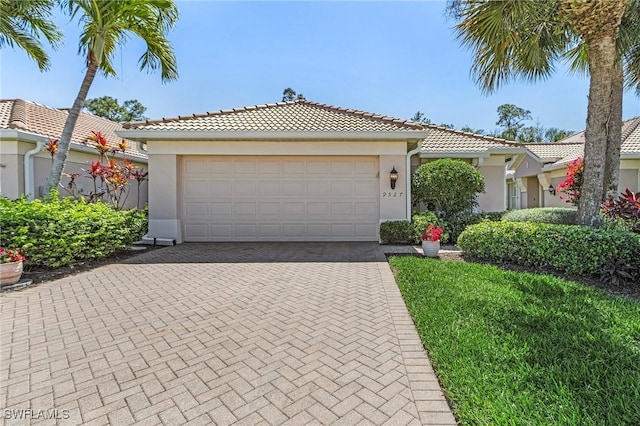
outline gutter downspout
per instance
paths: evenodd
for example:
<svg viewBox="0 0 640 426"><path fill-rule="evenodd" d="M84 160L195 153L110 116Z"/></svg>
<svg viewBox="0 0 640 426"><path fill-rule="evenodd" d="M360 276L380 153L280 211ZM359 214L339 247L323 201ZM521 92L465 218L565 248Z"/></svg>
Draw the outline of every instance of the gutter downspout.
<svg viewBox="0 0 640 426"><path fill-rule="evenodd" d="M406 182L406 220L410 222L411 220L411 161L411 157L415 154L419 153L421 149L421 145L419 142L418 145L414 150L409 151L406 155L406 175L407 173Z"/></svg>
<svg viewBox="0 0 640 426"><path fill-rule="evenodd" d="M45 142L42 140L37 140L35 148L26 152L24 156L24 191L25 195L28 200L32 200L34 197L35 188L34 187L34 168L32 156L40 152L44 148Z"/></svg>

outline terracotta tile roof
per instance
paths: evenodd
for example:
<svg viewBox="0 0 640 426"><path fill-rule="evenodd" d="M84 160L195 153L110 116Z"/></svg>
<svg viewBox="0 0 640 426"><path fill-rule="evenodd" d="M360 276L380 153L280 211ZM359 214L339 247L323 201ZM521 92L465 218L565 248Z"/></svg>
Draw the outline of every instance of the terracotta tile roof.
<svg viewBox="0 0 640 426"><path fill-rule="evenodd" d="M528 150L545 163L557 161L565 157L579 155L583 152L583 143L576 142L572 143L562 142L563 143L557 142L553 143L529 143L523 144L527 150Z"/></svg>
<svg viewBox="0 0 640 426"><path fill-rule="evenodd" d="M20 99L0 100L0 129L14 129L54 138L59 138L62 132L68 114L67 110L54 108ZM114 132L123 128L120 124L85 112L81 112L72 135L72 144L79 145L94 131L99 131L106 137L109 145L114 147L122 140ZM147 154L138 151L136 142L128 141L127 154L131 156L146 158Z"/></svg>
<svg viewBox="0 0 640 426"><path fill-rule="evenodd" d="M489 151L496 152L510 152L522 146L521 145L508 140L445 128L432 125L423 125L429 132L427 137L423 140L422 145L421 153L435 154L456 153L464 154L467 153L485 153Z"/></svg>
<svg viewBox="0 0 640 426"><path fill-rule="evenodd" d="M584 150L585 132L582 131L555 143L543 144L536 145L547 145L549 150L557 149L557 153L562 153L562 156L557 156L554 163L546 166L546 168L551 169L562 167L579 157L584 156ZM623 122L622 131L622 136L621 155L640 156L640 116L638 116ZM525 146L536 155L541 158L532 148L532 143ZM556 145L563 145L567 147L566 152L564 148L552 148Z"/></svg>
<svg viewBox="0 0 640 426"><path fill-rule="evenodd" d="M624 121L622 127L622 140L621 153L636 154L640 154L640 115L631 119ZM582 131L560 141L558 143L579 143L584 144L585 140L585 131Z"/></svg>
<svg viewBox="0 0 640 426"><path fill-rule="evenodd" d="M423 126L414 122L352 109L346 109L328 105L316 103L304 100L253 106L249 107L211 112L203 114L127 123L123 126L127 129L154 130L217 131L340 131L409 131L422 130Z"/></svg>

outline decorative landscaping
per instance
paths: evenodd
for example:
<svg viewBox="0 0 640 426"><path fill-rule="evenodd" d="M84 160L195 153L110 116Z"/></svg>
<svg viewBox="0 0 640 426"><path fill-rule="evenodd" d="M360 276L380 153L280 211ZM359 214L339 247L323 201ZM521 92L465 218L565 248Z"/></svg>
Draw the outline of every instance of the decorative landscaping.
<svg viewBox="0 0 640 426"><path fill-rule="evenodd" d="M634 403L640 394L640 301L608 295L597 289L547 275L507 271L488 265L407 257L392 257L390 261L403 296L460 424L552 424L575 425L634 424L640 416L640 405Z"/></svg>
<svg viewBox="0 0 640 426"><path fill-rule="evenodd" d="M134 211L118 211L104 202L88 203L81 199L76 201L70 197L60 200L55 192L46 200L27 201L23 199L12 201L0 197L0 239L5 247L19 248L26 257L25 267L27 271L33 268L56 268L79 264L87 261L105 258L129 247L135 241L141 237L146 230L147 222L146 213Z"/></svg>

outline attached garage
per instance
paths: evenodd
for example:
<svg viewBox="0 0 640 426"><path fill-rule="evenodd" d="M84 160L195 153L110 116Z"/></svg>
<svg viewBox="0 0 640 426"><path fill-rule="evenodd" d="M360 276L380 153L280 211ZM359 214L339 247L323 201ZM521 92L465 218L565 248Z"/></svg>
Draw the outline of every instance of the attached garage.
<svg viewBox="0 0 640 426"><path fill-rule="evenodd" d="M182 208L185 241L375 241L379 224L378 189L378 158L371 156L185 156L182 160L183 175L182 190L183 197Z"/></svg>
<svg viewBox="0 0 640 426"><path fill-rule="evenodd" d="M410 215L410 192L407 166L410 155L417 153L428 132L421 124L363 112L298 100L289 102L127 124L119 135L138 142L149 157L149 240L164 239L177 242L244 241L378 241L380 221L407 219Z"/></svg>

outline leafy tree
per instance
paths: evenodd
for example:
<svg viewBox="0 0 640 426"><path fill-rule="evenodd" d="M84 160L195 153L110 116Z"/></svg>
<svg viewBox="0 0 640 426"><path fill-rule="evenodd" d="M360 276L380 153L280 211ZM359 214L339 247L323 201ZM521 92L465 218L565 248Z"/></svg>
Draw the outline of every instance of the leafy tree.
<svg viewBox="0 0 640 426"><path fill-rule="evenodd" d="M421 111L417 111L414 115L410 120L414 122L423 124L432 125L436 125L436 124L424 115ZM452 124L446 123L442 123L437 126L450 129L454 129L456 127Z"/></svg>
<svg viewBox="0 0 640 426"><path fill-rule="evenodd" d="M549 142L556 142L566 138L574 133L574 132L567 130L560 129L552 127L545 129L545 135L544 139Z"/></svg>
<svg viewBox="0 0 640 426"><path fill-rule="evenodd" d="M464 132L467 132L476 134L480 135L484 135L485 133L484 129L474 129L467 125L464 125L460 130Z"/></svg>
<svg viewBox="0 0 640 426"><path fill-rule="evenodd" d="M511 140L516 140L520 131L524 125L523 120L531 120L531 112L512 104L504 104L497 107L498 116L498 121L495 123L503 129L500 135L501 138Z"/></svg>
<svg viewBox="0 0 640 426"><path fill-rule="evenodd" d="M126 100L121 106L118 102L118 100L108 96L104 96L99 98L87 99L84 105L84 108L95 115L114 121L119 122L140 121L145 119L144 112L148 109L137 100Z"/></svg>
<svg viewBox="0 0 640 426"><path fill-rule="evenodd" d="M288 87L289 88L284 89L283 94L282 101L285 102L293 101L297 99L298 100L304 100L305 98L303 94L302 93L298 94L292 88Z"/></svg>
<svg viewBox="0 0 640 426"><path fill-rule="evenodd" d="M86 56L87 70L75 100L68 114L54 159L48 182L49 189L57 187L67 158L72 133L92 83L98 70L102 71L107 76L117 75L111 63L117 47L122 46L132 34L138 37L146 44L146 50L140 58L141 69L160 70L163 82L178 79L176 59L173 50L165 34L173 28L178 18L178 9L172 0L106 0L102 1L84 0L65 0L72 19L78 17L82 25L79 47L81 52Z"/></svg>
<svg viewBox="0 0 640 426"><path fill-rule="evenodd" d="M433 124L433 122L424 115L425 114L418 110L410 120L417 123L428 124Z"/></svg>
<svg viewBox="0 0 640 426"><path fill-rule="evenodd" d="M520 142L529 143L541 142L544 140L545 132L544 128L539 124L535 124L537 125L523 127L519 130L517 135L516 140Z"/></svg>
<svg viewBox="0 0 640 426"><path fill-rule="evenodd" d="M62 39L62 34L51 19L51 9L56 3L52 0L0 0L0 48L7 46L12 47L16 46L21 49L30 57L36 61L41 71L49 69L50 60L40 41L42 37L55 49Z"/></svg>
<svg viewBox="0 0 640 426"><path fill-rule="evenodd" d="M460 160L448 159L441 159L421 165L413 175L412 186L413 203L425 203L429 210L438 211L445 220L449 220L461 214L470 212L477 204L477 194L484 191L485 187L483 175L471 165Z"/></svg>
<svg viewBox="0 0 640 426"><path fill-rule="evenodd" d="M456 27L462 43L472 48L474 57L472 72L484 92L492 92L502 84L518 77L528 80L536 80L547 77L554 71L554 63L559 59L570 55L581 60L575 62L586 64L590 77L590 84L587 113L587 128L585 134L585 158L584 185L578 210L579 224L598 226L600 219L599 208L607 186L615 183L616 168L619 174L619 162L607 161L607 144L619 152L622 121L622 83L623 67L637 79L631 81L640 86L640 70L629 65L640 63L637 45L640 38L640 27L638 17L640 13L640 0L583 1L565 0L551 0L542 2L535 0L504 0L500 1L450 0L448 8L459 21Z"/></svg>

